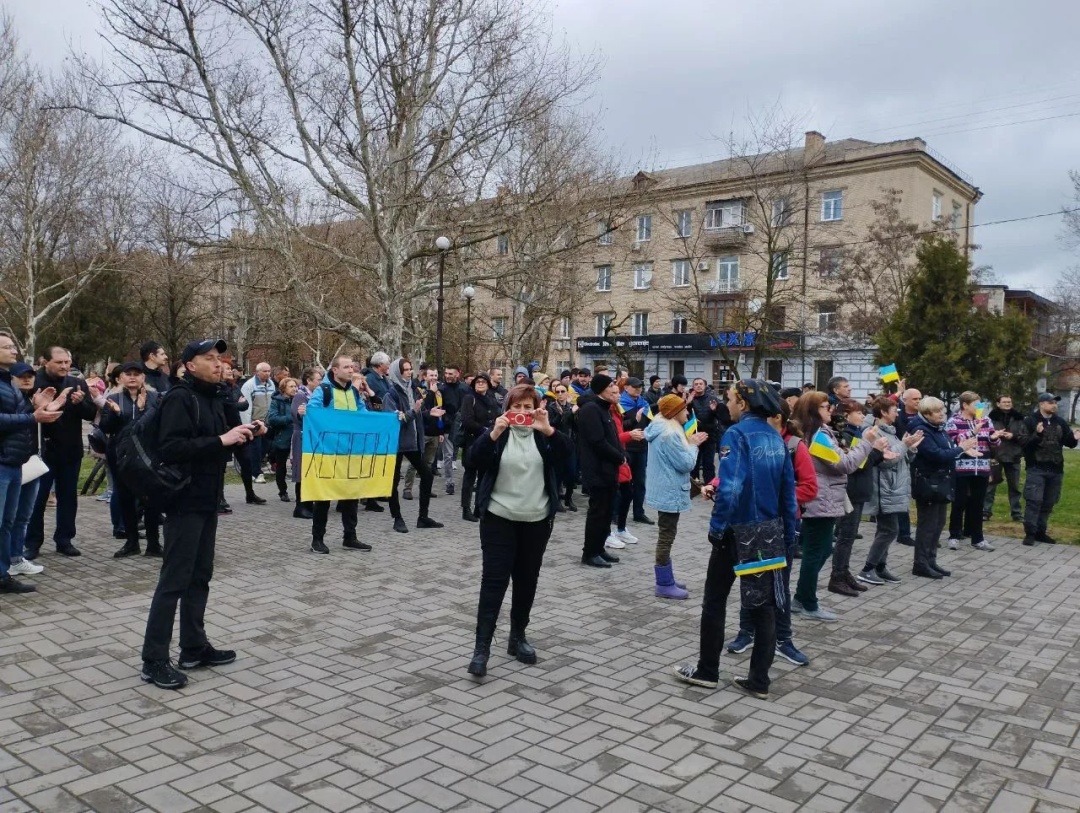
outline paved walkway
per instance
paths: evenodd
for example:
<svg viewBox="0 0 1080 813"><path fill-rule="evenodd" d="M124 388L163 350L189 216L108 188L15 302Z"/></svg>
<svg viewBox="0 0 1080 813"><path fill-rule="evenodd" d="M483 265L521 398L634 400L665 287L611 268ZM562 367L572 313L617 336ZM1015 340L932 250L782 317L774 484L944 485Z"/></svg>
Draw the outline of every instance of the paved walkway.
<svg viewBox="0 0 1080 813"><path fill-rule="evenodd" d="M797 640L813 661L801 670L778 662L771 701L683 686L669 677L671 664L694 657L706 546L704 505L683 519L675 551L676 573L690 584L690 602L665 602L652 596L653 529L634 526L643 538L612 571L598 572L578 565L584 514L559 519L544 567L530 636L542 661L528 668L505 656L505 613L487 679L478 684L467 676L480 565L476 527L457 520L456 500L442 495L431 508L446 530L394 535L386 515L361 514L361 533L375 552L307 553L306 527L279 501L254 509L232 494L238 513L222 520L208 622L213 642L241 652L235 665L196 673L184 692L160 691L137 680L138 650L156 572L150 559L114 561L105 505L87 500L80 509L82 559L42 556L46 572L36 596L0 596L0 812L17 811L382 811L815 811L1075 811L1080 809L1080 549L1000 542L996 553L941 552L954 577L938 584L915 578L832 603L842 614L837 624L797 623ZM899 548L891 558L898 574L910 570L911 549ZM749 656L723 655L722 666L741 673ZM411 526L417 503L404 503Z"/></svg>

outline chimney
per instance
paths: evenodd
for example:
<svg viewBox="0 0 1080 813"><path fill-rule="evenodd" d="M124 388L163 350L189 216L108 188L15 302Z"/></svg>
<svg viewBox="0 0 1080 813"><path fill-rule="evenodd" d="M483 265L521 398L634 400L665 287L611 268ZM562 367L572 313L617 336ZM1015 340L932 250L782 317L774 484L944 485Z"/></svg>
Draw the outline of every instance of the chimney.
<svg viewBox="0 0 1080 813"><path fill-rule="evenodd" d="M808 162L818 157L824 152L825 144L825 136L818 131L812 130L805 133L804 156L805 161Z"/></svg>

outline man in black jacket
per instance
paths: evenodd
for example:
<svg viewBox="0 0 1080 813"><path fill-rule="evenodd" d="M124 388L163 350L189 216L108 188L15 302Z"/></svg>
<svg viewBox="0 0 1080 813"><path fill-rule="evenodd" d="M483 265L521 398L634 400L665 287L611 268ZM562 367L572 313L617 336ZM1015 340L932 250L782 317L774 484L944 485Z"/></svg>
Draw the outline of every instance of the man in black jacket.
<svg viewBox="0 0 1080 813"><path fill-rule="evenodd" d="M444 380L440 388L446 413L444 421L446 432L442 447L442 460L446 494L451 495L455 493L454 475L453 471L461 436L461 431L459 415L464 398L470 394L470 388L461 379L461 369L456 365L448 365L444 371Z"/></svg>
<svg viewBox="0 0 1080 813"><path fill-rule="evenodd" d="M35 392L51 388L59 395L68 390L62 418L42 429L42 457L50 471L40 478L38 495L27 533L25 558L31 560L37 557L44 540L44 516L50 491L55 484L56 500L56 525L53 536L57 552L73 558L81 554L72 541L76 534L78 483L85 443L82 422L94 420L97 410L84 380L70 376L71 356L68 350L55 346L47 349L44 355L45 361L35 380Z"/></svg>
<svg viewBox="0 0 1080 813"><path fill-rule="evenodd" d="M586 521L582 563L593 567L608 568L611 563L619 561L618 557L607 553L603 547L610 532L612 511L618 487L618 471L625 458L611 410L612 405L618 402L620 393L614 381L606 374L597 374L591 378L590 392L579 398L576 422L578 450L582 482L589 491L589 503Z"/></svg>
<svg viewBox="0 0 1080 813"><path fill-rule="evenodd" d="M142 679L161 688L178 689L186 685L187 677L173 668L168 657L178 603L180 611L180 669L225 665L235 660L236 652L216 649L206 640L204 618L213 566L219 492L230 447L247 442L267 429L259 422L229 428L220 386L223 366L220 356L227 348L225 341L210 339L188 343L181 356L185 371L182 379L161 402L157 440L161 462L188 467L191 482L170 502L164 526L164 559L148 617L142 653Z"/></svg>
<svg viewBox="0 0 1080 813"><path fill-rule="evenodd" d="M140 355L145 375L145 382L147 386L163 395L170 387L171 383L169 377L169 358L162 345L154 341L148 341L141 346Z"/></svg>
<svg viewBox="0 0 1080 813"><path fill-rule="evenodd" d="M1059 396L1044 392L1039 395L1037 409L1025 419L1026 440L1023 447L1026 466L1024 527L1025 531L1024 545L1031 546L1036 542L1057 543L1046 531L1049 517L1060 496L1064 473L1063 447L1076 448L1080 439L1080 430L1073 431L1064 420L1057 415Z"/></svg>
<svg viewBox="0 0 1080 813"><path fill-rule="evenodd" d="M1003 432L1000 445L992 449L993 460L1001 466L1001 474L1007 485L1011 519L1017 522L1023 522L1021 502L1020 477L1020 467L1026 435L1023 414L1014 408L1011 396L1003 395L998 398L995 408L989 412L989 417L995 429ZM991 519L996 493L997 483L988 486L983 508L984 521Z"/></svg>
<svg viewBox="0 0 1080 813"><path fill-rule="evenodd" d="M716 475L716 459L720 440L726 427L726 423L730 423L728 410L715 395L707 390L707 382L702 378L695 378L691 389L687 396L687 406L698 421L698 431L707 433L710 438L698 447L698 461L693 472L706 484L711 482Z"/></svg>

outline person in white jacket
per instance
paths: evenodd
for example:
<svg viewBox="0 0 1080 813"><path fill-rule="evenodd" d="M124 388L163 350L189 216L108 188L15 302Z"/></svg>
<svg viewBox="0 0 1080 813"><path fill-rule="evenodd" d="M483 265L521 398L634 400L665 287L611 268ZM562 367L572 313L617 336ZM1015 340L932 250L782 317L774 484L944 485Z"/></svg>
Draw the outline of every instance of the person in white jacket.
<svg viewBox="0 0 1080 813"><path fill-rule="evenodd" d="M242 385L241 393L248 405L240 414L242 423L248 425L254 420L266 422L273 396L277 393L275 384L271 379L271 366L264 362L256 366L255 374ZM256 437L249 445L252 472L256 483L264 483L265 479L262 470L262 462L264 454L262 437Z"/></svg>

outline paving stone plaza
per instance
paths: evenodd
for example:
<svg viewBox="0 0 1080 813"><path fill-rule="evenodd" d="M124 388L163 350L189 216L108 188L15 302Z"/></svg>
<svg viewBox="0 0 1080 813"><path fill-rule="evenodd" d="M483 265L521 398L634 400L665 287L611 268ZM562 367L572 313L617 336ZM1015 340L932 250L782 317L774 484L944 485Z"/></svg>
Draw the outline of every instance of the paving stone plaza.
<svg viewBox="0 0 1080 813"><path fill-rule="evenodd" d="M778 660L769 701L754 700L728 688L710 691L676 683L670 666L694 658L708 544L704 503L682 518L674 553L676 574L692 590L689 602L669 602L652 597L655 528L630 525L641 539L610 572L579 565L584 512L559 518L546 558L529 635L541 662L528 668L505 656L506 604L486 678L478 683L464 672L471 653L480 562L477 526L462 522L455 498L441 495L430 512L446 529L394 534L387 514L361 513L360 538L375 545L373 553L342 551L339 537L329 533L330 557L308 553L307 523L291 518L291 505L246 506L238 486L230 495L237 513L222 519L207 622L212 643L239 650L238 662L217 670L199 670L183 692L161 691L138 680L139 649L158 562L142 558L114 561L107 507L83 498L79 518L81 558L69 561L47 550L35 596L0 596L0 812L247 811L669 811L854 811L1059 812L1080 810L1080 548L995 540L996 553L942 550L940 560L955 576L937 583L910 576L911 548L893 548L889 564L904 580L852 600L823 593L842 616L834 625L796 621L796 642L813 660L800 669ZM749 655L723 654L721 669L744 675ZM417 504L405 502L405 516L414 525Z"/></svg>

